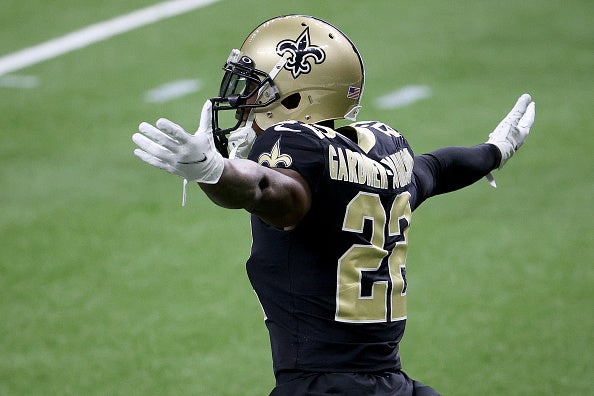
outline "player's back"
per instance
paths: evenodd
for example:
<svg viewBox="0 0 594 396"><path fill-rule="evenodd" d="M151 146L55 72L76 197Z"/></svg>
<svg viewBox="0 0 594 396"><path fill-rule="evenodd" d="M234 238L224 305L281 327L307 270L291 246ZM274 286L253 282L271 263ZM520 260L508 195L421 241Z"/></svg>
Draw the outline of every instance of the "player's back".
<svg viewBox="0 0 594 396"><path fill-rule="evenodd" d="M404 331L406 319L406 291L405 268L407 242L406 238L411 216L409 203L413 161L413 154L406 140L397 132L381 123L358 123L338 131L294 122L287 122L271 127L257 138L249 158L265 166L290 168L300 173L308 183L312 196L312 208L298 226L288 232L269 226L252 215L253 246L247 266L250 279L263 307L270 334L275 372L291 371L354 372L399 369L398 344ZM355 135L358 144L343 135Z"/></svg>

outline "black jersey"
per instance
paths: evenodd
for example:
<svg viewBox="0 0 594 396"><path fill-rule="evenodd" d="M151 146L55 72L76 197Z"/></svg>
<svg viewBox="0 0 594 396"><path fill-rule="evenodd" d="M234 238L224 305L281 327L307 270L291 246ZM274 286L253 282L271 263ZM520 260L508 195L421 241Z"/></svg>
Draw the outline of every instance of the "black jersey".
<svg viewBox="0 0 594 396"><path fill-rule="evenodd" d="M248 159L268 167L288 168L299 172L308 183L312 198L311 209L295 229L284 231L268 225L252 215L253 245L247 265L248 275L263 308L270 336L275 374L285 371L348 372L369 372L400 369L398 347L406 324L406 271L407 233L411 219L411 205L417 198L412 177L413 153L406 139L387 125L376 122L360 122L336 131L328 128L295 122L286 122L272 126L257 137ZM357 143L342 134L357 133Z"/></svg>

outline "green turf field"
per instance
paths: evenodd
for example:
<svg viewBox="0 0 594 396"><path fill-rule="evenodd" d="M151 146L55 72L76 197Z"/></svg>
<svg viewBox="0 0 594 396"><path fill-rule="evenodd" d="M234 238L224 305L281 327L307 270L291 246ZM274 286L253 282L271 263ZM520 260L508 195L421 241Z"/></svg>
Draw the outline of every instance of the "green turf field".
<svg viewBox="0 0 594 396"><path fill-rule="evenodd" d="M270 352L262 314L243 269L250 243L248 214L220 209L203 197L196 186L190 188L188 206L181 208L181 180L147 166L133 156L131 136L140 121L168 117L194 130L203 101L216 93L226 57L260 21L284 13L310 13L335 23L356 42L366 63L367 81L360 120L379 119L402 131L419 154L444 145L470 145L483 142L522 92L530 91L537 105L536 121L527 143L497 176L497 190L482 181L461 192L433 199L414 213L408 264L409 322L401 353L406 372L448 395L594 395L594 295L593 208L594 3L590 0L477 1L221 0L215 3L10 73L0 80L0 395L266 395L273 385ZM104 20L154 4L158 0L46 1L0 0L0 57ZM432 96L405 107L383 110L375 99L409 84L429 87ZM200 79L202 89L183 97L160 103L145 102L145 93L170 81Z"/></svg>

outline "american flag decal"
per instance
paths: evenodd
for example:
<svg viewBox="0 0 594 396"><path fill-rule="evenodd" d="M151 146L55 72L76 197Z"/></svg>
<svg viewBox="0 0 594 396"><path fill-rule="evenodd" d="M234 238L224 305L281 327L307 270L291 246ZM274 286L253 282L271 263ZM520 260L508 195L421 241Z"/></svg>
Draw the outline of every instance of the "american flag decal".
<svg viewBox="0 0 594 396"><path fill-rule="evenodd" d="M361 89L356 87L350 86L348 90L347 97L347 98L356 100L359 99L361 93Z"/></svg>

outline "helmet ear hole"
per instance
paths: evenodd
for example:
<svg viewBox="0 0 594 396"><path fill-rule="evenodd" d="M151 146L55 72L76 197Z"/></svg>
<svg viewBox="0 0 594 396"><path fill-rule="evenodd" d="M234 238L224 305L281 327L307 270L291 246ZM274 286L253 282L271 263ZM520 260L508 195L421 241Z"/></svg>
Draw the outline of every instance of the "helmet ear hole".
<svg viewBox="0 0 594 396"><path fill-rule="evenodd" d="M282 100L281 103L284 107L290 110L297 108L299 105L301 100L301 96L300 93L295 93L291 95L290 95Z"/></svg>

